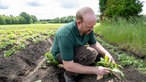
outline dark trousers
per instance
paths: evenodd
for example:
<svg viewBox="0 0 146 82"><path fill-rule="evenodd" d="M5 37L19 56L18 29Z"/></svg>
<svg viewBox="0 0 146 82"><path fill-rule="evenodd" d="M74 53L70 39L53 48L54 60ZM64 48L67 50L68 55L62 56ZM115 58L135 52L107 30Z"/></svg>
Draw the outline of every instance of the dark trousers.
<svg viewBox="0 0 146 82"><path fill-rule="evenodd" d="M95 62L95 60L99 60L101 56L99 55L98 54L98 53L94 48L85 46L82 46L75 49L75 55L73 61L80 64L85 65L89 65ZM60 54L58 54L57 59L59 62L60 63L62 63L62 59ZM66 71L66 73L69 77L71 75L75 75L77 74L72 72Z"/></svg>

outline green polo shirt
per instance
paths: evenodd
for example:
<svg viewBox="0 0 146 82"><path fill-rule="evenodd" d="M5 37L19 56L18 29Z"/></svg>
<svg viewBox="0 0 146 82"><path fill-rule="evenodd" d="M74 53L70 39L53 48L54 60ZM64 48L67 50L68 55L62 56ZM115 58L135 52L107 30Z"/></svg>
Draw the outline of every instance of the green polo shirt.
<svg viewBox="0 0 146 82"><path fill-rule="evenodd" d="M70 23L69 23L62 27L60 27L56 33L54 40L53 46L52 47L51 52L56 59L57 54L59 54L60 53L63 60L68 61L70 61L74 59L74 52L75 48L85 45L88 43L90 45L96 43L96 40L94 36L93 31L88 35L86 35L80 36L78 28L75 21Z"/></svg>

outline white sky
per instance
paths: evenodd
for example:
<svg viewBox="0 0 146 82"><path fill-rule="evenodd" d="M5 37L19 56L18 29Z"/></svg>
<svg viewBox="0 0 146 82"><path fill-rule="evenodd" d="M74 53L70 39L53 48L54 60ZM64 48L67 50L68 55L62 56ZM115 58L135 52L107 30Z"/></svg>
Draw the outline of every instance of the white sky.
<svg viewBox="0 0 146 82"><path fill-rule="evenodd" d="M79 8L87 6L92 8L95 12L97 15L99 12L99 0L0 0L0 15L5 14L5 15L9 15L18 16L21 12L25 12L31 15L35 15L38 19L49 19L53 18L67 16L72 15L76 16L75 15L76 12ZM139 1L144 1L144 5L142 14L146 14L146 0L141 0Z"/></svg>

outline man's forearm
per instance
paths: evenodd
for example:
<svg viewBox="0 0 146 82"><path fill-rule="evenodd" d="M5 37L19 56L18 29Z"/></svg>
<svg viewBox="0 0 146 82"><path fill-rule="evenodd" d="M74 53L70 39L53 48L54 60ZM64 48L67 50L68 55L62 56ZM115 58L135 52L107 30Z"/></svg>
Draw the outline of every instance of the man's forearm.
<svg viewBox="0 0 146 82"><path fill-rule="evenodd" d="M113 58L109 52L102 47L102 45L101 45L97 42L94 44L90 46L92 47L98 51L98 53L99 53L104 56L105 56L105 55L109 57L109 61L115 62Z"/></svg>
<svg viewBox="0 0 146 82"><path fill-rule="evenodd" d="M70 65L64 64L64 67L67 71L74 72L74 73L79 73L79 74L96 74L97 73L97 67L94 67L92 66L92 67L91 66L85 66L78 63L75 63L73 62ZM70 65L71 65L71 66Z"/></svg>
<svg viewBox="0 0 146 82"><path fill-rule="evenodd" d="M102 46L103 45L101 45L97 42L94 44L90 46L92 47L98 51L98 53L99 53L104 56L108 53Z"/></svg>

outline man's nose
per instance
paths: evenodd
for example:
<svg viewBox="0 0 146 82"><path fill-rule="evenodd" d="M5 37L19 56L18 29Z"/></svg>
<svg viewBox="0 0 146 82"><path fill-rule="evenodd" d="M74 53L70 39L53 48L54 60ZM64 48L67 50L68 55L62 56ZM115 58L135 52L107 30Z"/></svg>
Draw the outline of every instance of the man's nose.
<svg viewBox="0 0 146 82"><path fill-rule="evenodd" d="M93 31L93 26L91 29L90 27L90 31Z"/></svg>

